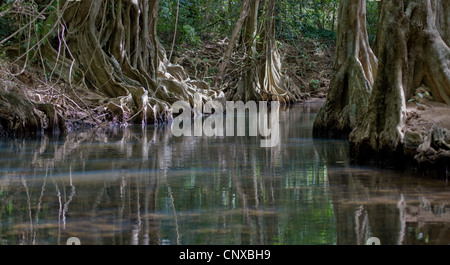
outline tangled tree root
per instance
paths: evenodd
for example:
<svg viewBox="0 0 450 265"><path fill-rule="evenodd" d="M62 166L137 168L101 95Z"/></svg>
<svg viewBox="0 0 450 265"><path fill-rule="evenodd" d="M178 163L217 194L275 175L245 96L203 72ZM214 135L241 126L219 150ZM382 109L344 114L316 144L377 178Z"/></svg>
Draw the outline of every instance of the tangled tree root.
<svg viewBox="0 0 450 265"><path fill-rule="evenodd" d="M23 93L16 96L23 97L22 105L27 112L19 115L23 127L36 128L43 130L62 127L67 131L75 130L84 126L93 127L111 123L121 125L132 123L152 124L170 121L172 117L171 106L175 101L182 100L193 103L194 94L201 94L204 100L223 96L222 92L213 90L204 82L190 79L181 66L172 64L166 58L165 51L156 36L156 25L158 9L158 1L116 1L112 0L104 1L88 0L84 1L49 1L48 7L52 5L57 8L41 18L43 24L54 25L43 33L33 32L35 20L31 20L29 30L30 34L26 34L28 46L25 52L16 45L2 48L8 51L8 56L23 64L19 71L13 71L10 75L13 80L25 88ZM22 82L21 77L31 69L28 58L35 58L34 66L39 65L41 73L32 78L33 84ZM6 108L19 99L5 98L11 94L2 94ZM4 130L16 129L16 125L7 125L5 121ZM12 120L5 116L3 120Z"/></svg>
<svg viewBox="0 0 450 265"><path fill-rule="evenodd" d="M423 143L419 145L417 149L417 153L414 158L419 164L427 163L431 164L442 163L450 164L450 130L449 130L438 125L435 125L430 129L428 133L425 137Z"/></svg>

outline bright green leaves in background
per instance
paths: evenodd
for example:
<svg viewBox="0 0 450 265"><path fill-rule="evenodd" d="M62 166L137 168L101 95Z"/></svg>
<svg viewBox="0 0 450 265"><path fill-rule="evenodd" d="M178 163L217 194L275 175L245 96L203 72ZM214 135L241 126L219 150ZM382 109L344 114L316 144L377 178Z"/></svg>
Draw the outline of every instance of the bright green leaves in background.
<svg viewBox="0 0 450 265"><path fill-rule="evenodd" d="M216 40L225 38L230 36L233 29L238 18L242 4L241 0L180 0L178 14L177 45L198 46L201 44L201 40L208 39ZM294 40L299 37L303 36L316 39L319 38L335 39L338 20L337 16L339 3L339 0L309 0L305 1L291 0L276 0L276 38L282 40ZM160 6L158 26L158 34L163 44L168 46L172 42L174 34L178 2L177 0L160 1ZM378 3L374 1L367 1L367 13L368 31L370 39L373 40L376 34L376 28L378 9Z"/></svg>

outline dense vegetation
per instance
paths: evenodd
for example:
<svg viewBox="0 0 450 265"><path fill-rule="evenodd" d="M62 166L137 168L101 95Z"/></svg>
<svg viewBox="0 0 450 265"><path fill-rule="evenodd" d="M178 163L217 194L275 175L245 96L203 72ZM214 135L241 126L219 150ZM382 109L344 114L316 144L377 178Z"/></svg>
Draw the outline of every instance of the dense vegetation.
<svg viewBox="0 0 450 265"><path fill-rule="evenodd" d="M158 35L166 48L170 47L175 35L177 40L175 48L181 50L186 47L193 46L200 48L202 40L208 39L216 41L230 36L239 16L242 1L236 0L219 1L215 0L173 0L171 1L160 1L160 7L158 25ZM339 0L313 0L307 1L279 0L276 7L276 38L283 43L290 42L295 44L298 39L304 37L315 39L335 40L338 20L337 15ZM376 34L378 3L370 0L367 4L367 19L369 35L372 41ZM175 34L175 26L177 24L177 33Z"/></svg>

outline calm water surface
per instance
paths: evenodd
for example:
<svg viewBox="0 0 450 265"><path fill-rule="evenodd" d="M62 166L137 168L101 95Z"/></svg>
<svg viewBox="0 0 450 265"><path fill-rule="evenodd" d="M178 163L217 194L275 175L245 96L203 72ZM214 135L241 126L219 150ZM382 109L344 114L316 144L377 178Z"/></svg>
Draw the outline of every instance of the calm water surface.
<svg viewBox="0 0 450 265"><path fill-rule="evenodd" d="M57 139L21 140L0 142L0 244L66 244L68 237L78 237L82 244L365 244L367 239L374 236L379 238L382 244L450 244L450 190L445 178L434 179L405 172L350 165L347 141L312 139L312 124L320 104L295 105L280 112L281 144L274 149L260 148L260 139L256 137L173 137L168 127L133 128L79 133Z"/></svg>

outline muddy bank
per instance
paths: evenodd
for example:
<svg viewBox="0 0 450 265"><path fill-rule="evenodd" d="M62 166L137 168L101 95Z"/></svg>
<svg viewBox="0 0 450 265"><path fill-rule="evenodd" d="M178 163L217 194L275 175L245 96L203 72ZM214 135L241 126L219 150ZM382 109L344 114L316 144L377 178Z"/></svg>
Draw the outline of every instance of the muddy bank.
<svg viewBox="0 0 450 265"><path fill-rule="evenodd" d="M413 102L408 102L407 107L407 116L406 125L404 131L404 150L405 156L409 159L413 159L419 168L439 170L439 174L448 177L448 168L450 164L450 107L445 104L437 102L424 98L418 105Z"/></svg>
<svg viewBox="0 0 450 265"><path fill-rule="evenodd" d="M369 150L362 152L359 150L350 142L350 146L353 158L355 163L362 164L376 165L389 168L396 168L408 170L421 173L425 176L435 176L441 178L448 178L448 173L450 162L450 109L447 105L431 100L424 99L418 104L411 102L407 103L405 124L401 130L403 137L402 142L396 150L386 149L375 151Z"/></svg>
<svg viewBox="0 0 450 265"><path fill-rule="evenodd" d="M26 138L36 136L62 134L74 131L92 128L109 126L115 119L111 112L104 108L105 104L101 94L85 90L80 87L68 84L62 80L47 80L37 67L29 66L24 70L16 64L0 61L0 138Z"/></svg>

